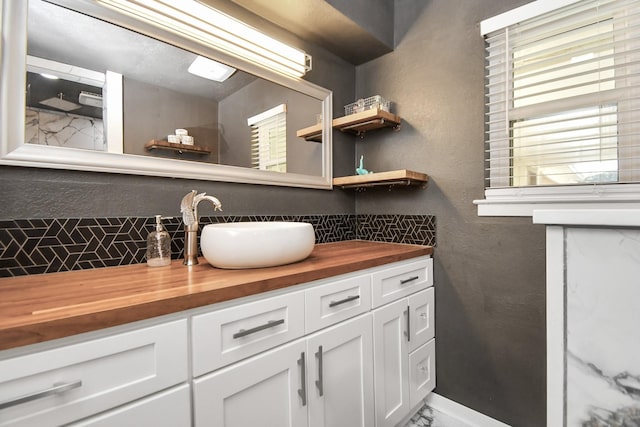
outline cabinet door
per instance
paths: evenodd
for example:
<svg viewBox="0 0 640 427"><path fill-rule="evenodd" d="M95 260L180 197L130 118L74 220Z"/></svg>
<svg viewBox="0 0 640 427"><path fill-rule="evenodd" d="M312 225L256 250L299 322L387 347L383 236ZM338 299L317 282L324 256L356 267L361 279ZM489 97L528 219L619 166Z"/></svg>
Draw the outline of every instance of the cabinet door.
<svg viewBox="0 0 640 427"><path fill-rule="evenodd" d="M194 380L194 418L196 427L209 426L214 427L245 427L250 426L273 427L305 427L307 423L305 363L309 356L305 354L305 340L299 340L255 356Z"/></svg>
<svg viewBox="0 0 640 427"><path fill-rule="evenodd" d="M309 337L307 342L309 390L309 426L314 427L369 427L373 425L374 414L373 395L373 370L371 314L366 314L339 324Z"/></svg>
<svg viewBox="0 0 640 427"><path fill-rule="evenodd" d="M394 426L406 416L410 410L410 404L408 378L408 348L407 329L408 303L405 298L394 303L382 307L373 311L374 353L375 412L375 422L377 427Z"/></svg>
<svg viewBox="0 0 640 427"><path fill-rule="evenodd" d="M413 351L434 337L435 333L434 314L434 287L425 290L412 295L408 299L408 303L410 312L409 321L410 338L409 345L409 352Z"/></svg>
<svg viewBox="0 0 640 427"><path fill-rule="evenodd" d="M435 387L436 382L435 361L435 339L433 339L420 347L409 355L409 364L410 376L409 380L410 388L410 404L411 408L416 407Z"/></svg>

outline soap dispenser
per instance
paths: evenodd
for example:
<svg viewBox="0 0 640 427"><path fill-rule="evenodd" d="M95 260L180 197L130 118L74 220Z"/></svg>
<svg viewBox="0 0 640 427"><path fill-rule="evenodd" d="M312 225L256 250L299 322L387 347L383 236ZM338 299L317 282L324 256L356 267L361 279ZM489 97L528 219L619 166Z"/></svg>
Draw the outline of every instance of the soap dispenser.
<svg viewBox="0 0 640 427"><path fill-rule="evenodd" d="M166 266L171 265L171 241L169 233L162 224L162 219L171 219L160 215L155 215L155 230L149 233L147 240L147 249L146 253L147 265L151 267Z"/></svg>

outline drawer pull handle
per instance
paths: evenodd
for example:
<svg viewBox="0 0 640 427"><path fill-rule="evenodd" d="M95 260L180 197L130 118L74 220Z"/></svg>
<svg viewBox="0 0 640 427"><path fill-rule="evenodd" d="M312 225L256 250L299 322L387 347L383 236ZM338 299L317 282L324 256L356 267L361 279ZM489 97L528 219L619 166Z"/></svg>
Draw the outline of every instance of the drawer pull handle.
<svg viewBox="0 0 640 427"><path fill-rule="evenodd" d="M332 301L329 303L329 307L331 308L348 302L359 299L360 297L360 295L352 295L354 296L349 296L341 300L337 301Z"/></svg>
<svg viewBox="0 0 640 427"><path fill-rule="evenodd" d="M245 330L241 329L237 332L233 334L233 338L235 339L243 337L260 331L274 327L278 325L284 324L285 319L278 319L280 320L268 321L267 323Z"/></svg>
<svg viewBox="0 0 640 427"><path fill-rule="evenodd" d="M412 276L412 277L402 280L400 280L400 284L403 285L414 281L419 279L419 276Z"/></svg>
<svg viewBox="0 0 640 427"><path fill-rule="evenodd" d="M306 406L307 402L306 387L306 369L305 356L305 352L301 352L300 359L297 361L301 368L300 371L300 378L301 388L297 392L302 401L302 406Z"/></svg>
<svg viewBox="0 0 640 427"><path fill-rule="evenodd" d="M318 360L318 378L315 382L316 386L317 387L319 396L322 397L323 395L323 350L322 346L318 346L318 350L315 354L315 355Z"/></svg>
<svg viewBox="0 0 640 427"><path fill-rule="evenodd" d="M69 383L55 383L51 388L18 397L4 402L0 402L0 410L39 399L49 396L61 394L71 390L82 386L82 380L77 380Z"/></svg>

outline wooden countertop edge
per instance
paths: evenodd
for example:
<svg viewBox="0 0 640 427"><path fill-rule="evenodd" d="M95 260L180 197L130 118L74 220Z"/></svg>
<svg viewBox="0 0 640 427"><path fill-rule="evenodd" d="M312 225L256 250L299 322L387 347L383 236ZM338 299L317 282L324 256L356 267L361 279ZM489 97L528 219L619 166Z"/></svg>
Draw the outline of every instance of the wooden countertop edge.
<svg viewBox="0 0 640 427"><path fill-rule="evenodd" d="M0 350L18 347L70 336L139 321L243 297L284 288L395 262L432 254L433 247L413 245L412 250L368 258L363 258L359 261L334 265L321 266L310 271L306 270L296 273L281 276L255 280L229 287L212 289L163 298L157 300L111 308L104 310L63 317L7 326L0 325Z"/></svg>

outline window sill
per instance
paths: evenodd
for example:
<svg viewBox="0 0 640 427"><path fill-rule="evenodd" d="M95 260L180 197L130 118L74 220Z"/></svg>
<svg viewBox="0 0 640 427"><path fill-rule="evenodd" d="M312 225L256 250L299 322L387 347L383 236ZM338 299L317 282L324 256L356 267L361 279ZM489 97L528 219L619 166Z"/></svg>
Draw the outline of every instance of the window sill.
<svg viewBox="0 0 640 427"><path fill-rule="evenodd" d="M489 189L485 190L485 199L473 200L478 208L478 216L533 216L534 210L549 209L577 210L594 209L640 209L640 184L612 184L606 185L514 188Z"/></svg>

